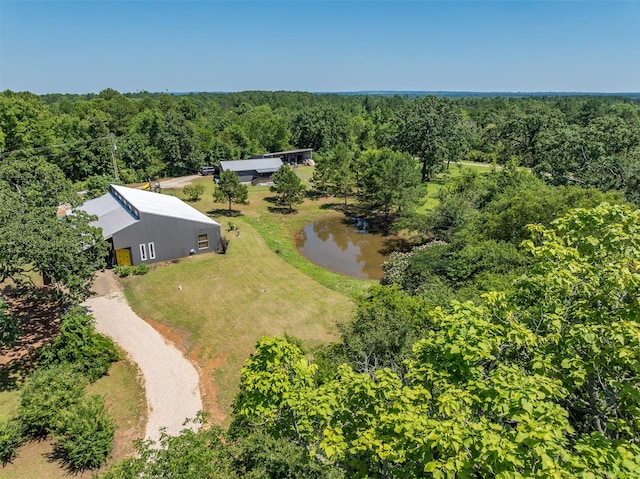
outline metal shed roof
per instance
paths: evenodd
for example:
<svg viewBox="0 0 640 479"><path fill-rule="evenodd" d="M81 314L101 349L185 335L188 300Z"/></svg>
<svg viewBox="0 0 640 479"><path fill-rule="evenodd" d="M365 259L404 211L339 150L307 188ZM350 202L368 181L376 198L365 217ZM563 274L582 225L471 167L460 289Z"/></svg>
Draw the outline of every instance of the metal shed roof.
<svg viewBox="0 0 640 479"><path fill-rule="evenodd" d="M239 160L231 161L221 161L220 164L223 171L233 171L237 172L248 171L256 171L262 173L275 172L283 165L281 158L260 158L258 159Z"/></svg>
<svg viewBox="0 0 640 479"><path fill-rule="evenodd" d="M122 230L140 220L140 213L184 219L208 225L220 225L218 223L176 197L111 184L110 192L102 196L84 203L80 208L90 214L98 216L98 220L91 224L102 228L104 238L108 239L115 233Z"/></svg>
<svg viewBox="0 0 640 479"><path fill-rule="evenodd" d="M310 148L305 148L307 149L298 149L283 151L277 152L273 152L261 155L261 157L266 158L283 155L302 153L310 153L314 150Z"/></svg>
<svg viewBox="0 0 640 479"><path fill-rule="evenodd" d="M94 226L101 227L103 231L103 238L108 239L116 233L138 221L138 219L118 202L110 193L86 202L79 208L89 214L98 216L98 220L91 223Z"/></svg>
<svg viewBox="0 0 640 479"><path fill-rule="evenodd" d="M203 223L219 225L220 224L210 218L176 197L163 194L115 185L111 185L111 188L118 193L141 212L163 216L187 219Z"/></svg>

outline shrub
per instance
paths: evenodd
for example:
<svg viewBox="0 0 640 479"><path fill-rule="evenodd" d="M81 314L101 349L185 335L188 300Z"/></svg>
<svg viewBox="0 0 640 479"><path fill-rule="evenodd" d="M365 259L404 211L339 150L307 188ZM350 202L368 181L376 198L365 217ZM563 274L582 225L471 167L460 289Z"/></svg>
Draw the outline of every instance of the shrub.
<svg viewBox="0 0 640 479"><path fill-rule="evenodd" d="M134 269L133 266L129 266L117 265L114 269L115 273L120 277L126 277L132 274Z"/></svg>
<svg viewBox="0 0 640 479"><path fill-rule="evenodd" d="M114 446L114 435L116 427L114 422L105 409L104 399L97 395L92 395L83 398L69 409L61 412L56 423L54 436L57 441L55 448L72 470L79 471L101 467L110 455Z"/></svg>
<svg viewBox="0 0 640 479"><path fill-rule="evenodd" d="M85 377L68 364L60 364L49 367L38 369L26 381L21 391L20 402L18 409L18 413L24 425L26 434L36 437L43 437L52 432L61 412L77 404L83 394L83 389L89 383Z"/></svg>
<svg viewBox="0 0 640 479"><path fill-rule="evenodd" d="M133 273L135 275L143 275L147 274L150 270L149 265L143 263L134 268Z"/></svg>
<svg viewBox="0 0 640 479"><path fill-rule="evenodd" d="M119 354L112 340L97 333L94 327L94 318L81 308L77 307L62 317L60 334L56 337L51 345L42 351L41 356L44 365L51 365L65 363L71 364L73 368L82 373L92 382L107 373L112 362L118 360Z"/></svg>
<svg viewBox="0 0 640 479"><path fill-rule="evenodd" d="M200 184L194 185L186 185L183 189L183 193L187 198L187 200L193 202L198 200L204 192L204 185Z"/></svg>
<svg viewBox="0 0 640 479"><path fill-rule="evenodd" d="M223 236L220 238L220 250L221 254L226 254L227 251L230 243L229 237Z"/></svg>
<svg viewBox="0 0 640 479"><path fill-rule="evenodd" d="M18 419L0 419L0 460L3 465L12 460L16 455L18 448L23 441L24 427L22 422Z"/></svg>

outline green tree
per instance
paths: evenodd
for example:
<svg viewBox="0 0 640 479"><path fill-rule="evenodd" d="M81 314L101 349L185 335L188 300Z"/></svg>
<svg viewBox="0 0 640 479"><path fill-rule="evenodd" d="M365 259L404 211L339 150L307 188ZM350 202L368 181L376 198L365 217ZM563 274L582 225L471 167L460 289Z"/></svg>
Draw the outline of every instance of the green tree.
<svg viewBox="0 0 640 479"><path fill-rule="evenodd" d="M279 203L283 204L288 206L290 212L293 211L293 205L303 203L306 187L295 172L289 165L283 164L273 175L272 177L274 184L271 188L271 192L275 192Z"/></svg>
<svg viewBox="0 0 640 479"><path fill-rule="evenodd" d="M291 122L292 143L299 148L310 148L322 152L332 150L337 144L349 142L349 126L346 114L342 111L336 108L324 106L317 106L299 112L294 117Z"/></svg>
<svg viewBox="0 0 640 479"><path fill-rule="evenodd" d="M184 114L175 108L166 113L163 128L159 138L159 146L163 155L163 160L167 167L167 173L173 176L177 176L195 173L202 162L204 155L196 141L195 130L193 123L184 118Z"/></svg>
<svg viewBox="0 0 640 479"><path fill-rule="evenodd" d="M20 403L18 409L19 418L23 421L27 434L36 437L43 437L55 431L59 414L78 403L84 393L83 389L88 383L87 379L70 364L60 364L45 368L40 368L27 379L20 393Z"/></svg>
<svg viewBox="0 0 640 479"><path fill-rule="evenodd" d="M221 172L218 183L214 186L213 199L214 202L228 202L229 214L231 211L232 201L242 204L246 204L248 200L248 186L241 184L238 175L233 171L228 170Z"/></svg>
<svg viewBox="0 0 640 479"><path fill-rule="evenodd" d="M572 210L554 223L554 230L539 226L532 227L535 239L524 244L538 260L535 269L521 281L516 298L518 306L527 313L522 320L537 333L540 341L533 357L534 367L561 380L568 393L566 401L570 419L577 430L586 434L601 434L613 440L622 439L640 443L640 395L638 389L640 374L640 310L638 303L640 292L640 211L623 205L614 206L605 203L595 208Z"/></svg>
<svg viewBox="0 0 640 479"><path fill-rule="evenodd" d="M209 478L232 479L236 476L232 469L232 458L227 446L227 438L225 434L219 427L211 425L196 432L185 428L180 435L174 437L162 432L159 445L148 441L137 442L138 457L130 457L111 467L101 478L106 479L147 479L170 478L193 479ZM194 419L195 423L199 429L203 424L202 417Z"/></svg>
<svg viewBox="0 0 640 479"><path fill-rule="evenodd" d="M336 148L326 155L317 160L311 180L315 187L324 194L328 193L334 195L343 196L345 207L347 204L347 198L355 192L356 182L356 168L353 152L344 144L338 144Z"/></svg>
<svg viewBox="0 0 640 479"><path fill-rule="evenodd" d="M66 464L74 471L83 471L87 469L95 469L103 465L114 449L114 436L116 428L115 422L106 411L104 398L98 395L83 396L77 403L66 409L59 411L54 434L56 451L62 455Z"/></svg>
<svg viewBox="0 0 640 479"><path fill-rule="evenodd" d="M41 361L44 366L49 366L57 364L67 364L79 371L92 382L98 379L107 373L112 363L120 358L115 345L111 339L96 332L94 325L94 318L81 308L75 307L62 316L60 331L51 344L41 350Z"/></svg>
<svg viewBox="0 0 640 479"><path fill-rule="evenodd" d="M90 225L91 218L81 210L58 218L55 211L63 204L77 206L80 200L71 185L58 168L40 159L24 159L23 161L9 160L0 164L0 279L12 278L17 281L26 278L30 272L38 272L59 286L72 301L80 301L89 295L96 268L104 266L104 259L107 255L107 246L99 229Z"/></svg>
<svg viewBox="0 0 640 479"><path fill-rule="evenodd" d="M563 123L559 111L552 106L539 100L526 99L497 114L495 119L497 139L500 143L501 162L505 163L515 156L521 165L531 167L536 165L540 160L541 141L546 134L562 127Z"/></svg>
<svg viewBox="0 0 640 479"><path fill-rule="evenodd" d="M395 121L395 134L391 144L398 149L417 157L422 165L422 181L430 181L435 173L442 171L443 167L452 161L457 162L462 160L468 147L467 143L469 132L462 111L452 99L429 96L414 100L399 112Z"/></svg>
<svg viewBox="0 0 640 479"><path fill-rule="evenodd" d="M261 152L270 152L283 151L288 147L291 134L288 123L281 115L274 113L269 105L262 105L253 108L241 116L240 120L244 126L249 136L259 144ZM252 153L259 153L257 150Z"/></svg>
<svg viewBox="0 0 640 479"><path fill-rule="evenodd" d="M390 220L392 216L412 212L424 196L424 190L421 184L420 175L414 159L407 154L396 152L388 149L365 151L362 156L363 168L360 193L358 198L360 202L370 210L381 213L386 221Z"/></svg>

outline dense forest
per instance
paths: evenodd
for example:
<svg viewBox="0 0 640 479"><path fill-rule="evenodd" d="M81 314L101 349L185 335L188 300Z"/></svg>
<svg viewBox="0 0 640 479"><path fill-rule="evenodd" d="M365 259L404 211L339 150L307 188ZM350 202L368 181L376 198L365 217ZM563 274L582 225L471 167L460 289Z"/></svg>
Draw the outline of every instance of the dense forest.
<svg viewBox="0 0 640 479"><path fill-rule="evenodd" d="M94 176L114 176L114 154L117 159L118 176L126 183L196 173L199 167L258 154L295 148L312 148L319 158L339 152L338 162L353 157L352 171L364 166L359 160L365 151L387 148L407 153L420 160L422 179L426 180L452 162L471 160L504 164L513 159L551 184L594 186L604 191L620 190L632 201L640 201L637 145L639 141L640 101L629 97L588 96L509 98L465 98L313 94L298 92L255 92L175 95L146 93L124 94L108 89L96 95L37 95L5 91L0 96L0 153L4 159L36 155L59 167L72 182L85 181Z"/></svg>
<svg viewBox="0 0 640 479"><path fill-rule="evenodd" d="M334 196L359 207L386 228L413 237L411 250L391 254L380 283L358 298L353 321L341 325L337 342L310 350L294 338L262 338L243 370L232 423L228 431L212 426L163 440L163 449L140 443L140 457L125 460L106 473L105 478L216 477L283 478L287 477L476 478L561 477L640 478L640 197L640 100L627 97L597 96L470 97L345 95L290 92L255 92L175 95L147 93L127 94L106 90L96 95L46 95L6 92L0 94L0 273L7 278L33 267L61 284L72 304L87 296L92 269L99 265L105 250L84 216L57 222L51 212L62 202L78 203L73 190L99 191L117 175L123 184L194 173L202 166L263 153L298 148L314 148L313 194ZM486 173L469 171L445 181L431 210L422 208L426 185L455 164L467 161L491 163ZM100 354L99 340L91 336L92 346L80 363L98 375L111 353ZM47 355L45 364L59 365L71 348L62 338ZM8 316L0 341L10 342L16 333ZM81 255L62 256L73 244L85 246ZM80 417L101 408L85 400ZM72 316L84 332L85 321L77 311ZM54 232L41 239L44 224Z"/></svg>

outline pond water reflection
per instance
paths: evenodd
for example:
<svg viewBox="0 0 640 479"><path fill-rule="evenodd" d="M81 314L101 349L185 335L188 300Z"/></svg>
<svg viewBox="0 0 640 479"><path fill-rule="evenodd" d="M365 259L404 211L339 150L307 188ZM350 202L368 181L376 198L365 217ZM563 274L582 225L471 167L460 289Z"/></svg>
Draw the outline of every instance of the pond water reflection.
<svg viewBox="0 0 640 479"><path fill-rule="evenodd" d="M354 277L369 279L380 279L383 275L381 264L387 260L390 252L390 245L394 242L394 238L384 236L380 233L366 231L366 224L360 220L356 220L340 217L329 217L307 225L295 239L298 250L311 261L333 271Z"/></svg>

